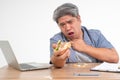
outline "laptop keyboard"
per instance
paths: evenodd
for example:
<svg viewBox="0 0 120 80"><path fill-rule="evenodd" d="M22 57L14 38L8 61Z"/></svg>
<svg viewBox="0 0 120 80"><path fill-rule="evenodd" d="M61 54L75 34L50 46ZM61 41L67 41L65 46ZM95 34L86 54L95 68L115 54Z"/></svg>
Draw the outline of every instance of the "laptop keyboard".
<svg viewBox="0 0 120 80"><path fill-rule="evenodd" d="M20 66L24 69L35 68L37 68L33 66L28 64L20 64Z"/></svg>

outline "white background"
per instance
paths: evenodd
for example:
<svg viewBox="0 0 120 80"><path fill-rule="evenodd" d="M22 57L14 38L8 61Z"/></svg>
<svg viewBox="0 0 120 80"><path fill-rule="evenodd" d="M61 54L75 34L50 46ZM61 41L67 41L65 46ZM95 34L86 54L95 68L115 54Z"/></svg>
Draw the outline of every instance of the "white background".
<svg viewBox="0 0 120 80"><path fill-rule="evenodd" d="M66 2L70 2L75 4L79 7L79 11L81 16L82 21L82 25L86 26L87 28L94 29L99 29L104 35L114 46L117 50L119 54L120 52L120 36L119 38L120 30L120 19L120 0L0 0L0 40L8 40L10 43L17 59L20 63L25 62L33 61L40 62L44 62L49 63L50 58L49 55L50 54L49 47L49 40L55 33L60 31L56 24L53 20L52 18L53 12L58 6ZM1 67L7 64L3 55L2 51L0 51L0 67Z"/></svg>

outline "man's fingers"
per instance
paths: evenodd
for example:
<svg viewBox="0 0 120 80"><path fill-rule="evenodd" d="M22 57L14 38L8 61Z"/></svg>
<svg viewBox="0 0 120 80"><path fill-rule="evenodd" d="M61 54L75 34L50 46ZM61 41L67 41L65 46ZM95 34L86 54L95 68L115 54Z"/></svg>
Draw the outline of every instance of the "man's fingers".
<svg viewBox="0 0 120 80"><path fill-rule="evenodd" d="M55 49L57 45L58 44L52 44L52 48Z"/></svg>

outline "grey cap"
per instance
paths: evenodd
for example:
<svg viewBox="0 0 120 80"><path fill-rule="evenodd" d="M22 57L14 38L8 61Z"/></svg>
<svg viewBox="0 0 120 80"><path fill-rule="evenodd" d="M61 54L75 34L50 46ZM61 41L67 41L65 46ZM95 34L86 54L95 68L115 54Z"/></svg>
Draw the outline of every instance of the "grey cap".
<svg viewBox="0 0 120 80"><path fill-rule="evenodd" d="M54 11L53 16L54 22L55 20L58 24L58 19L63 16L67 15L71 15L71 16L75 17L79 15L79 11L77 6L71 3L65 3L60 6Z"/></svg>

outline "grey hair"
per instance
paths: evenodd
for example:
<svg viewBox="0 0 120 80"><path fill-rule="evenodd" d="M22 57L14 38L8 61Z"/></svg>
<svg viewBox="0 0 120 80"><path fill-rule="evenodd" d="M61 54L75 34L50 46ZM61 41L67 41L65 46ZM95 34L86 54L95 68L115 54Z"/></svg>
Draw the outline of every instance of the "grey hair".
<svg viewBox="0 0 120 80"><path fill-rule="evenodd" d="M63 16L68 15L72 15L70 16L77 17L79 15L79 11L77 6L71 3L65 3L63 4L56 9L53 14L53 20L57 22L58 24L58 19Z"/></svg>

